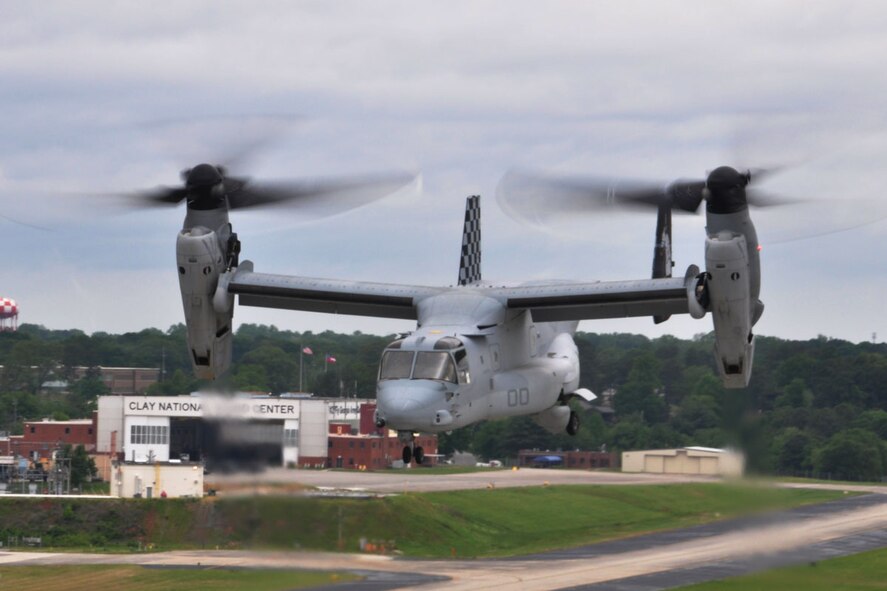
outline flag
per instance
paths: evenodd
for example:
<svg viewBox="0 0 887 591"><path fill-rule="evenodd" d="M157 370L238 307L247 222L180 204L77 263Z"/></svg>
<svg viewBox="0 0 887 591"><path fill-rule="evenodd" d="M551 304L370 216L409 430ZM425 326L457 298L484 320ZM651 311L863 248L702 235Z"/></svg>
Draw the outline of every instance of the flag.
<svg viewBox="0 0 887 591"><path fill-rule="evenodd" d="M306 346L302 349L302 353L308 355L313 355L313 352L311 348Z"/></svg>
<svg viewBox="0 0 887 591"><path fill-rule="evenodd" d="M335 357L331 355L327 355L326 358L326 362L329 363L336 363L337 361Z"/></svg>

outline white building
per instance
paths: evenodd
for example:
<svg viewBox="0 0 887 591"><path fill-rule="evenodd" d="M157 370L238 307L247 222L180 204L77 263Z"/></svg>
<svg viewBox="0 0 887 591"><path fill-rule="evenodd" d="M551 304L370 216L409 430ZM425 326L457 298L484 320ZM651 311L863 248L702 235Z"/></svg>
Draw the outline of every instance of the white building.
<svg viewBox="0 0 887 591"><path fill-rule="evenodd" d="M123 453L124 461L132 463L151 463L175 461L253 460L288 465L311 466L324 465L327 459L329 420L355 422L360 418L360 406L368 401L301 398L202 395L185 396L101 396L98 401L97 436L97 452L110 454Z"/></svg>

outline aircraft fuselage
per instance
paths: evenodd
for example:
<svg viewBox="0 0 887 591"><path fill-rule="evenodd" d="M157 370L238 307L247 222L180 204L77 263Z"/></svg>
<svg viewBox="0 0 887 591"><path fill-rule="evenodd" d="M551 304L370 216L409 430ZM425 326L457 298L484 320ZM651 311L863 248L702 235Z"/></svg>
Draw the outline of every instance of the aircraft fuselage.
<svg viewBox="0 0 887 591"><path fill-rule="evenodd" d="M469 288L458 288L434 298L428 308L437 314L421 320L416 331L393 343L383 352L377 389L377 422L398 431L440 432L453 430L479 421L522 415L538 415L564 403L564 394L577 390L579 378L578 352L573 337L577 322L556 322L534 323L528 310L508 310L490 298L472 294ZM462 321L486 306L488 324L476 323L467 327Z"/></svg>

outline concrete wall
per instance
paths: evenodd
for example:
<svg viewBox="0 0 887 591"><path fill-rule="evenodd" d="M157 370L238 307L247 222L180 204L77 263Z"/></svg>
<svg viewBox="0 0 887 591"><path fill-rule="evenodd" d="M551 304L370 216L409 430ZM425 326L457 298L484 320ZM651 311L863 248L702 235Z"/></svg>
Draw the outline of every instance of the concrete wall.
<svg viewBox="0 0 887 591"><path fill-rule="evenodd" d="M329 421L327 404L321 400L301 400L301 406L299 444L299 456L321 457L326 458L328 454L328 425Z"/></svg>
<svg viewBox="0 0 887 591"><path fill-rule="evenodd" d="M169 417L145 416L126 416L124 422L124 440L125 461L132 462L165 462L169 460L169 453L170 421ZM143 443L137 444L132 441L132 426L155 427L166 427L166 443Z"/></svg>
<svg viewBox="0 0 887 591"><path fill-rule="evenodd" d="M99 396L98 401L98 408L97 431L96 451L100 453L111 453L112 433L116 431L116 451L123 451L123 410L124 398L120 396Z"/></svg>
<svg viewBox="0 0 887 591"><path fill-rule="evenodd" d="M160 498L165 491L167 498L186 497L203 497L203 471L201 466L196 464L134 464L122 463L117 465L111 487L112 494L126 498L131 498L138 494L143 498Z"/></svg>

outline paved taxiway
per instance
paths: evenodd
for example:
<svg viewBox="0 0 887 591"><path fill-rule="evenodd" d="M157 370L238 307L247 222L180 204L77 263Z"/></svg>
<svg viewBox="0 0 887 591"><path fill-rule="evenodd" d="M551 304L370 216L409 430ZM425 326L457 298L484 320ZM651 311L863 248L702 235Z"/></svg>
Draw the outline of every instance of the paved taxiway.
<svg viewBox="0 0 887 591"><path fill-rule="evenodd" d="M383 493L422 492L530 486L576 484L593 485L633 485L717 481L713 478L679 475L631 474L618 472L551 469L525 469L516 470L496 470L455 474L438 474L422 469L378 472L362 472L351 470L308 470L270 469L258 475L230 474L208 474L205 478L206 485L222 487L231 485L258 484L295 485Z"/></svg>
<svg viewBox="0 0 887 591"><path fill-rule="evenodd" d="M683 584L740 574L774 566L815 560L887 546L887 494L870 494L776 513L763 517L740 518L707 525L596 544L580 548L517 558L481 560L411 560L377 556L298 552L186 551L131 555L107 555L60 553L0 553L0 564L140 564L157 567L193 567L222 566L246 568L302 568L358 571L372 575L367 581L346 586L350 589L388 589L420 586L424 590L449 589L472 590L500 588L533 590L554 589L664 589Z"/></svg>

